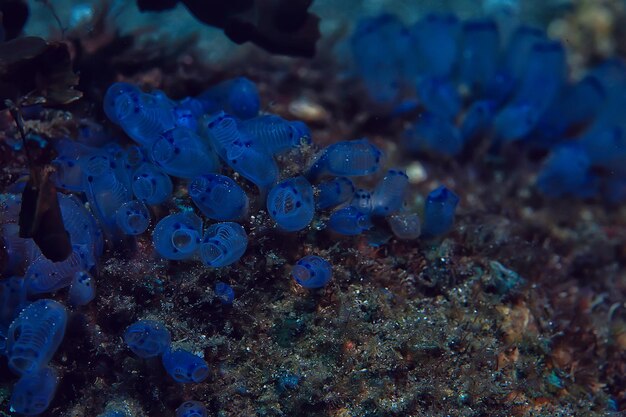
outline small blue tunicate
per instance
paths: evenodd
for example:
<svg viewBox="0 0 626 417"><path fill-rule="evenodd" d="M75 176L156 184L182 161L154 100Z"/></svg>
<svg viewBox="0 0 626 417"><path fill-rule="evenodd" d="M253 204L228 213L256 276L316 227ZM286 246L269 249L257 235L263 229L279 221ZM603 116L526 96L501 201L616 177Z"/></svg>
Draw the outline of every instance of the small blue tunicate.
<svg viewBox="0 0 626 417"><path fill-rule="evenodd" d="M338 206L349 201L353 196L355 191L355 187L353 183L349 178L343 177L338 177L331 180L318 184L316 188L318 191L316 201L316 208L322 210Z"/></svg>
<svg viewBox="0 0 626 417"><path fill-rule="evenodd" d="M330 263L321 257L311 255L301 258L293 267L291 273L295 281L303 287L311 289L324 287L330 280L332 276L332 268Z"/></svg>
<svg viewBox="0 0 626 417"><path fill-rule="evenodd" d="M231 115L219 112L204 119L205 133L213 147L224 161L234 170L253 183L264 193L275 183L278 177L278 167L272 155L268 152L249 135L240 132L238 121Z"/></svg>
<svg viewBox="0 0 626 417"><path fill-rule="evenodd" d="M495 22L489 19L478 19L465 22L462 29L462 47L459 64L460 70L460 81L469 87L472 93L479 96L485 93L487 87L496 75L500 45L500 41L498 28Z"/></svg>
<svg viewBox="0 0 626 417"><path fill-rule="evenodd" d="M480 135L487 133L493 121L497 107L495 102L490 100L480 100L472 103L466 111L460 126L460 134L464 143L476 138Z"/></svg>
<svg viewBox="0 0 626 417"><path fill-rule="evenodd" d="M59 380L57 373L53 369L46 366L46 367L36 369L33 373L23 374L14 387L9 404L12 411L28 416L41 414L48 408L54 396Z"/></svg>
<svg viewBox="0 0 626 417"><path fill-rule="evenodd" d="M153 233L153 241L155 250L162 256L167 259L176 260L188 259L194 256L198 249L200 244L202 229L202 220L192 212L180 212L164 217L155 227Z"/></svg>
<svg viewBox="0 0 626 417"><path fill-rule="evenodd" d="M54 168L53 179L56 186L72 192L82 192L84 189L83 174L81 164L79 163L79 159L64 155L60 155L52 161L51 164Z"/></svg>
<svg viewBox="0 0 626 417"><path fill-rule="evenodd" d="M119 96L126 94L140 95L141 91L135 86L131 84L123 82L118 82L113 84L108 88L104 98L103 107L105 113L111 122L118 124L119 120L117 114L116 102Z"/></svg>
<svg viewBox="0 0 626 417"><path fill-rule="evenodd" d="M451 120L460 112L462 104L460 96L455 85L448 79L441 79L434 77L422 77L417 83L416 89L423 105L426 110L447 120Z"/></svg>
<svg viewBox="0 0 626 417"><path fill-rule="evenodd" d="M160 135L167 131L176 127L176 123L173 104L159 99L152 95L139 92L141 93L131 93L121 94L115 101L117 123L126 133L130 137L141 145L149 147Z"/></svg>
<svg viewBox="0 0 626 417"><path fill-rule="evenodd" d="M390 169L385 176L374 189L371 200L372 214L378 216L386 216L398 211L402 207L408 186L409 178L403 170L397 169Z"/></svg>
<svg viewBox="0 0 626 417"><path fill-rule="evenodd" d="M124 341L133 352L138 356L142 358L149 358L159 356L170 349L171 340L171 336L164 324L153 320L139 320L128 327L124 334Z"/></svg>
<svg viewBox="0 0 626 417"><path fill-rule="evenodd" d="M607 98L607 93L601 82L595 74L588 74L585 78L574 84L569 84L564 86L542 116L529 139L540 146L546 148L551 147L568 135L570 131L587 127L603 110L603 105Z"/></svg>
<svg viewBox="0 0 626 417"><path fill-rule="evenodd" d="M132 189L135 196L138 200L150 205L157 205L162 203L171 196L173 189L173 185L169 176L156 166L150 163L144 163L134 171L132 181Z"/></svg>
<svg viewBox="0 0 626 417"><path fill-rule="evenodd" d="M247 213L249 201L247 196L243 189L233 180L229 177L218 174L206 174L193 179L188 188L189 194L192 200L205 216L211 219L223 221L227 221L238 220L244 217Z"/></svg>
<svg viewBox="0 0 626 417"><path fill-rule="evenodd" d="M207 411L205 406L201 402L197 401L186 401L177 408L176 413L176 417L207 417Z"/></svg>
<svg viewBox="0 0 626 417"><path fill-rule="evenodd" d="M215 292L216 296L222 304L227 305L232 305L234 298L234 292L233 288L229 285L223 282L217 282L215 285Z"/></svg>
<svg viewBox="0 0 626 417"><path fill-rule="evenodd" d="M239 122L234 116L221 112L205 116L201 125L204 127L204 133L213 147L222 158L226 160L236 158L243 152L244 148L242 145L247 139L242 133L239 128Z"/></svg>
<svg viewBox="0 0 626 417"><path fill-rule="evenodd" d="M426 15L409 29L412 43L414 58L417 63L420 73L426 76L445 77L450 75L456 62L458 56L460 27L460 23L457 17L450 13L432 13Z"/></svg>
<svg viewBox="0 0 626 417"><path fill-rule="evenodd" d="M360 19L350 40L350 44L356 67L369 94L375 102L385 105L393 103L399 96L402 86L402 78L410 71L402 63L403 59L411 52L410 40L406 28L397 17L387 13L377 16ZM384 51L385 59L380 59L382 51Z"/></svg>
<svg viewBox="0 0 626 417"><path fill-rule="evenodd" d="M310 223L313 218L315 209L313 195L313 189L310 183L302 176L298 176L283 181L273 187L270 191L267 198L267 209L270 216L282 230L291 231L297 231L303 229Z"/></svg>
<svg viewBox="0 0 626 417"><path fill-rule="evenodd" d="M105 155L94 155L86 160L83 166L83 170L85 181L85 193L92 209L104 227L109 228L114 227L115 223L115 215L118 208L124 203L132 199L132 192L116 174L116 164L112 157Z"/></svg>
<svg viewBox="0 0 626 417"><path fill-rule="evenodd" d="M182 127L178 127L165 132L157 139L154 142L151 149L152 160L167 173L173 176L184 178L192 178L201 175L217 171L219 167L219 162L215 154L202 137L196 134L193 130Z"/></svg>
<svg viewBox="0 0 626 417"><path fill-rule="evenodd" d="M182 127L197 131L199 125L198 122L198 117L193 110L188 108L177 105L176 104L173 108L175 123L175 127Z"/></svg>
<svg viewBox="0 0 626 417"><path fill-rule="evenodd" d="M213 113L217 111L222 110L235 116L241 119L248 119L254 117L259 113L260 107L260 99L259 92L255 84L244 76L224 81L212 87L196 98L203 103L205 113Z"/></svg>
<svg viewBox="0 0 626 417"><path fill-rule="evenodd" d="M416 213L402 212L393 214L387 217L387 221L395 237L401 240L410 240L418 238L421 232L421 224L419 216Z"/></svg>
<svg viewBox="0 0 626 417"><path fill-rule="evenodd" d="M352 206L348 206L332 212L329 221L328 225L330 229L337 233L350 236L361 234L365 231L370 229L372 226L370 215L359 211L359 210Z"/></svg>
<svg viewBox="0 0 626 417"><path fill-rule="evenodd" d="M545 162L537 178L536 183L539 190L544 194L551 197L560 197L568 195L582 197L592 197L598 190L598 183L597 178L591 173L591 162L583 147L577 143L568 143L555 148Z"/></svg>
<svg viewBox="0 0 626 417"><path fill-rule="evenodd" d="M308 171L307 177L314 180L324 175L347 176L361 176L373 174L379 169L383 153L366 139L358 139L360 140L344 141L335 143L322 150Z"/></svg>
<svg viewBox="0 0 626 417"><path fill-rule="evenodd" d="M83 246L73 246L74 250L66 260L59 262L53 262L44 256L41 255L31 263L26 272L25 276L27 288L29 294L39 294L53 292L70 285L75 273L89 268L93 262L93 257L88 257L89 253L81 253L75 249L85 248Z"/></svg>
<svg viewBox="0 0 626 417"><path fill-rule="evenodd" d="M248 238L244 228L240 224L232 222L216 223L208 227L203 237L199 247L200 257L204 264L211 267L223 267L231 264L239 260L246 250L248 242Z"/></svg>
<svg viewBox="0 0 626 417"><path fill-rule="evenodd" d="M445 156L456 156L463 150L463 142L459 130L450 120L433 113L425 112L419 116L415 123L404 132L404 143L407 149L412 152L428 152Z"/></svg>
<svg viewBox="0 0 626 417"><path fill-rule="evenodd" d="M509 41L507 46L504 51L504 63L503 61L504 70L512 81L513 85L517 84L522 77L528 64L532 48L537 43L546 39L544 32L539 29L522 25L515 30Z"/></svg>
<svg viewBox="0 0 626 417"><path fill-rule="evenodd" d="M95 281L91 275L85 271L75 272L68 294L70 304L79 306L87 304L95 298Z"/></svg>
<svg viewBox="0 0 626 417"><path fill-rule="evenodd" d="M292 122L275 115L264 115L241 122L240 128L244 133L250 135L260 148L271 154L277 154L298 147L304 143L311 144L311 133L303 122Z"/></svg>
<svg viewBox="0 0 626 417"><path fill-rule="evenodd" d="M131 200L121 205L116 214L116 221L119 228L127 235L138 235L144 233L147 229L150 223L150 212L143 202L136 200Z"/></svg>
<svg viewBox="0 0 626 417"><path fill-rule="evenodd" d="M85 245L95 257L101 255L104 247L104 240L102 232L98 225L92 213L86 208L84 203L77 196L58 193L58 199L65 228L70 235L70 239L73 245Z"/></svg>
<svg viewBox="0 0 626 417"><path fill-rule="evenodd" d="M278 166L272 156L253 147L248 147L245 143L243 149L237 158L226 159L227 164L234 170L240 174L245 178L257 186L262 194L266 193L269 188L278 180Z"/></svg>
<svg viewBox="0 0 626 417"><path fill-rule="evenodd" d="M439 236L450 230L454 222L455 211L459 201L459 197L445 186L440 186L428 194L424 208L424 220L422 228L422 235L429 237Z"/></svg>
<svg viewBox="0 0 626 417"><path fill-rule="evenodd" d="M542 115L557 95L565 81L566 73L566 60L564 48L560 42L542 41L534 44L531 48L527 63L514 96L495 118L494 126L499 138L509 141L521 139L534 129Z"/></svg>
<svg viewBox="0 0 626 417"><path fill-rule="evenodd" d="M184 349L178 349L174 350L169 350L162 355L162 362L167 373L176 381L182 383L197 383L201 382L207 378L209 373L208 365L204 359Z"/></svg>
<svg viewBox="0 0 626 417"><path fill-rule="evenodd" d="M368 214L372 212L372 193L368 190L360 188L356 190L354 194L350 203L351 206L356 208L360 213Z"/></svg>
<svg viewBox="0 0 626 417"><path fill-rule="evenodd" d="M40 299L27 306L10 325L7 335L7 348L6 352L9 368L19 375L30 374L46 366L58 348L63 338L67 322L67 311L63 305L53 300L47 299Z"/></svg>

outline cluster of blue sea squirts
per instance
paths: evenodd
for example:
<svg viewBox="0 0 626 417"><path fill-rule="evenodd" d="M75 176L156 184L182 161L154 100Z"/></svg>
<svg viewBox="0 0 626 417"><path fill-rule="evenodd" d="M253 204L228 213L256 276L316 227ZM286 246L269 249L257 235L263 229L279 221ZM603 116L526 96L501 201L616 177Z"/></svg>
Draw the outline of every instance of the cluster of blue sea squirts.
<svg viewBox="0 0 626 417"><path fill-rule="evenodd" d="M395 116L406 115L418 110L418 116L403 134L402 143L409 151L451 157L487 148L494 153L512 145L549 154L536 180L536 187L546 196L602 197L611 203L626 200L626 131L622 114L626 94L626 67L621 60L611 59L591 69L579 80L571 81L568 76L566 51L560 42L549 39L542 30L522 25L508 34L500 30L496 22L487 18L462 21L452 14L429 14L409 26L393 15L385 14L360 21L351 39L351 47L359 76L373 100Z"/></svg>
<svg viewBox="0 0 626 417"><path fill-rule="evenodd" d="M306 124L267 114L259 115L260 100L256 85L243 77L221 83L197 97L174 101L159 91L145 93L129 83L115 83L106 91L104 111L137 145L124 146L107 135L85 135L75 140L56 140L55 184L68 193L58 193L64 223L74 250L67 260L55 263L45 258L31 239L20 239L17 221L20 205L20 194L2 195L2 238L9 259L0 282L0 339L11 369L21 376L13 391L11 409L26 415L39 414L50 405L59 379L48 363L63 339L67 316L66 306L50 299L28 300L70 286L68 303L76 309L95 298L94 268L107 245L114 246L149 230L154 206L171 202L177 186L186 190L197 211L188 205L160 219L153 227L152 238L156 252L167 260L199 260L209 267L225 267L238 261L248 248L248 237L245 226L251 215L263 204L279 233L306 230L318 212L334 234L356 236L382 224L400 239L416 239L420 234L420 221L416 213L408 212L403 205L409 181L402 169L389 169L373 190L357 188L352 178L377 174L383 162L383 152L366 139L338 142L322 149L299 175L282 178L279 163L282 154L311 149L311 134ZM208 375L208 367L203 358L188 351L170 348L170 334L162 323L142 319L128 328L123 339L139 357L161 357L165 370L178 382L200 382ZM443 186L429 194L425 208L424 234L432 236L443 233L451 227L458 198ZM291 270L294 280L304 288L323 288L333 276L330 262L313 254L300 259ZM217 298L225 305L233 304L234 290L221 281L214 287ZM180 407L179 415L193 415L199 404Z"/></svg>

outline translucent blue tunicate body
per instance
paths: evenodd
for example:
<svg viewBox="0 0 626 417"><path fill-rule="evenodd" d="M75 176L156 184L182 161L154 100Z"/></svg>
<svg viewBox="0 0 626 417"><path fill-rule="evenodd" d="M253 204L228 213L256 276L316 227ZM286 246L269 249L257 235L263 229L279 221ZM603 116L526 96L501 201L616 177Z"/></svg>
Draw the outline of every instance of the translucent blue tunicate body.
<svg viewBox="0 0 626 417"><path fill-rule="evenodd" d="M541 115L548 107L560 90L565 80L566 69L565 52L562 45L558 42L546 41L538 41L531 48L527 63L514 96L496 117L495 122L495 127L498 134L503 140L514 140L522 138L530 132L538 123Z"/></svg>
<svg viewBox="0 0 626 417"><path fill-rule="evenodd" d="M206 174L193 179L188 188L189 194L192 200L205 216L215 220L226 221L242 219L247 213L249 201L247 196L243 189L233 180L229 177L218 174Z"/></svg>
<svg viewBox="0 0 626 417"><path fill-rule="evenodd" d="M140 320L128 327L124 334L124 341L134 354L142 358L149 358L159 356L170 349L171 341L171 336L165 325L159 322L151 320Z"/></svg>
<svg viewBox="0 0 626 417"><path fill-rule="evenodd" d="M590 161L583 147L576 143L568 143L555 148L547 159L538 176L536 184L539 190L544 194L551 197L560 197L568 195L582 197L588 197L592 196L597 192L598 186L597 179L590 171L591 165Z"/></svg>
<svg viewBox="0 0 626 417"><path fill-rule="evenodd" d="M12 411L28 416L41 414L48 408L54 396L59 380L57 373L51 368L46 366L38 369L31 373L23 375L14 386L9 404Z"/></svg>
<svg viewBox="0 0 626 417"><path fill-rule="evenodd" d="M93 215L76 196L58 193L58 198L65 229L69 234L72 245L85 245L93 255L98 256L102 254L104 243L103 235Z"/></svg>
<svg viewBox="0 0 626 417"><path fill-rule="evenodd" d="M363 213L353 206L348 206L332 212L329 221L328 225L330 229L337 233L350 236L354 235L358 235L368 230L372 227L371 219L369 214Z"/></svg>
<svg viewBox="0 0 626 417"><path fill-rule="evenodd" d="M282 181L271 189L267 198L267 209L270 216L282 230L291 231L297 231L305 228L313 219L315 207L313 196L313 189L310 183L304 177L300 176Z"/></svg>
<svg viewBox="0 0 626 417"><path fill-rule="evenodd" d="M205 132L210 142L220 156L231 168L256 185L263 194L275 183L278 177L278 167L272 155L263 149L260 144L255 143L254 138L247 134L242 133L239 128L238 123L233 116L221 112L206 118L204 122Z"/></svg>
<svg viewBox="0 0 626 417"><path fill-rule="evenodd" d="M409 33L399 19L389 14L360 20L350 41L351 49L357 69L369 94L376 103L389 104L398 98L402 84L402 80L405 70L402 64L402 58L406 56L409 49ZM379 59L384 52L386 59Z"/></svg>
<svg viewBox="0 0 626 417"><path fill-rule="evenodd" d="M459 197L445 186L440 186L428 194L424 208L424 220L422 228L422 235L429 237L439 236L445 233L451 229L453 225L456 208L459 202Z"/></svg>
<svg viewBox="0 0 626 417"><path fill-rule="evenodd" d="M206 379L209 373L208 365L204 359L184 349L178 349L174 350L169 350L163 354L162 361L164 368L171 377L178 382L183 383L198 383Z"/></svg>
<svg viewBox="0 0 626 417"><path fill-rule="evenodd" d="M545 35L541 30L527 26L521 26L515 30L505 50L504 63L504 70L513 84L518 83L522 77L527 65L530 54L533 47L537 42L545 40Z"/></svg>
<svg viewBox="0 0 626 417"><path fill-rule="evenodd" d="M302 145L311 143L311 133L304 123L300 122L292 122L275 115L264 115L241 122L240 128L244 133L252 137L255 142L262 149L271 154L277 154Z"/></svg>
<svg viewBox="0 0 626 417"><path fill-rule="evenodd" d="M167 131L154 141L151 150L152 160L167 173L173 176L184 178L192 178L201 175L217 171L219 167L219 162L215 154L202 137L196 134L193 130L182 127L178 127Z"/></svg>
<svg viewBox="0 0 626 417"><path fill-rule="evenodd" d="M203 119L204 132L212 146L223 159L226 160L238 157L243 150L242 144L246 141L251 141L240 130L239 121L233 116L222 111L214 114L205 116Z"/></svg>
<svg viewBox="0 0 626 417"><path fill-rule="evenodd" d="M405 172L399 169L390 169L382 180L377 185L374 190L371 197L372 214L378 216L386 216L398 211L402 207L408 186L408 177Z"/></svg>
<svg viewBox="0 0 626 417"><path fill-rule="evenodd" d="M53 300L47 299L40 299L24 308L10 326L7 335L7 355L9 368L19 375L31 374L45 367L55 353L63 338L67 322L67 311L63 305Z"/></svg>
<svg viewBox="0 0 626 417"><path fill-rule="evenodd" d="M144 203L137 200L131 200L121 205L116 214L116 222L118 226L122 231L124 233L128 235L139 235L146 231L150 223L150 212Z"/></svg>
<svg viewBox="0 0 626 417"><path fill-rule="evenodd" d="M116 165L112 158L105 155L96 155L87 159L83 168L85 183L85 192L92 209L104 226L110 228L115 226L115 215L118 208L124 203L132 199L132 193L129 187L117 176L115 171Z"/></svg>
<svg viewBox="0 0 626 417"><path fill-rule="evenodd" d="M176 119L172 103L167 102L159 99L153 95L140 92L132 92L119 95L115 100L115 116L117 123L126 133L129 136L138 143L144 146L150 146L160 135L166 131L176 127Z"/></svg>
<svg viewBox="0 0 626 417"><path fill-rule="evenodd" d="M456 16L452 14L437 14L433 13L427 15L419 21L414 24L409 30L419 73L426 76L445 77L449 76L457 59L458 53L458 43L460 31L460 23Z"/></svg>
<svg viewBox="0 0 626 417"><path fill-rule="evenodd" d="M463 23L462 28L462 37L459 67L460 67L460 79L471 91L475 95L479 96L484 95L490 84L496 75L498 67L498 61L500 45L500 40L498 28L494 21L487 19L480 19L478 20L471 20Z"/></svg>
<svg viewBox="0 0 626 417"><path fill-rule="evenodd" d="M582 80L572 85L564 86L557 97L551 104L543 115L530 139L538 138L540 144L546 147L552 146L564 138L571 131L589 125L600 112L607 97L607 93L601 83L593 74L589 74Z"/></svg>
<svg viewBox="0 0 626 417"><path fill-rule="evenodd" d="M173 109L176 127L184 127L192 130L197 131L199 125L197 120L199 116L196 115L193 110L188 108L177 105L175 105Z"/></svg>
<svg viewBox="0 0 626 417"><path fill-rule="evenodd" d="M402 212L393 214L387 217L387 221L395 237L401 240L410 240L418 238L421 232L421 224L419 216L415 213Z"/></svg>
<svg viewBox="0 0 626 417"><path fill-rule="evenodd" d="M350 203L351 206L356 208L360 213L368 214L372 212L372 194L369 190L363 189L357 189L354 194L352 199Z"/></svg>
<svg viewBox="0 0 626 417"><path fill-rule="evenodd" d="M461 111L462 102L456 87L450 80L433 77L423 77L417 82L416 89L422 104L426 110L439 116L446 120L451 120Z"/></svg>
<svg viewBox="0 0 626 417"><path fill-rule="evenodd" d="M139 96L142 92L137 87L131 84L123 82L117 82L108 87L103 103L103 108L105 113L111 122L119 125L119 121L117 113L116 102L119 97L126 94Z"/></svg>
<svg viewBox="0 0 626 417"><path fill-rule="evenodd" d="M497 107L495 102L490 100L479 100L471 104L465 113L459 129L461 138L464 143L476 138L480 135L487 133L493 121Z"/></svg>
<svg viewBox="0 0 626 417"><path fill-rule="evenodd" d="M217 111L222 110L235 116L241 119L248 119L254 117L259 113L260 107L260 98L258 90L255 84L250 80L244 77L240 77L224 81L212 87L196 98L202 102L206 113L213 113Z"/></svg>
<svg viewBox="0 0 626 417"><path fill-rule="evenodd" d="M379 169L383 153L366 139L360 139L358 140L338 142L329 146L322 151L308 171L307 175L310 179L314 180L324 175L347 176L361 176L373 174Z"/></svg>
<svg viewBox="0 0 626 417"><path fill-rule="evenodd" d="M223 282L217 282L215 285L215 292L216 296L222 304L227 305L231 305L233 302L235 296L233 288L229 285Z"/></svg>
<svg viewBox="0 0 626 417"><path fill-rule="evenodd" d="M70 304L78 306L85 305L87 304L95 298L95 281L90 274L84 271L76 272L75 274L68 293L68 297Z"/></svg>
<svg viewBox="0 0 626 417"><path fill-rule="evenodd" d="M31 263L26 272L25 276L27 288L29 294L39 294L53 292L70 285L75 273L89 268L93 266L94 260L90 254L77 251L81 247L74 245L74 250L66 260L59 262L53 262L41 255Z"/></svg>
<svg viewBox="0 0 626 417"><path fill-rule="evenodd" d="M319 184L315 187L318 191L316 201L316 208L322 210L334 207L347 202L352 198L355 191L355 187L353 183L349 178L343 177L338 177L336 178Z"/></svg>
<svg viewBox="0 0 626 417"><path fill-rule="evenodd" d="M165 217L156 225L153 231L153 241L155 250L162 256L167 259L176 260L189 259L195 255L199 247L202 231L202 221L198 216L191 212L179 212Z"/></svg>
<svg viewBox="0 0 626 417"><path fill-rule="evenodd" d="M197 401L186 401L177 408L176 413L176 417L207 417L207 411L205 406L201 402Z"/></svg>
<svg viewBox="0 0 626 417"><path fill-rule="evenodd" d="M56 186L69 191L80 192L84 190L82 167L79 162L78 158L74 158L61 154L51 162L51 164L55 170L53 177Z"/></svg>
<svg viewBox="0 0 626 417"><path fill-rule="evenodd" d="M404 132L404 142L407 149L413 152L428 152L439 155L446 156L454 156L460 153L463 148L463 141L457 127L450 120L433 113L427 112L420 115L413 125Z"/></svg>
<svg viewBox="0 0 626 417"><path fill-rule="evenodd" d="M173 185L169 176L158 167L150 163L144 163L134 171L132 179L132 189L135 196L138 200L150 205L157 205L162 203L171 196L173 189Z"/></svg>
<svg viewBox="0 0 626 417"><path fill-rule="evenodd" d="M332 276L332 268L330 263L321 257L311 255L301 258L293 267L291 273L295 281L304 288L314 289L324 287L330 280Z"/></svg>
<svg viewBox="0 0 626 417"><path fill-rule="evenodd" d="M273 185L278 178L278 167L273 157L266 153L247 143L245 143L241 146L235 146L242 150L233 152L239 156L226 159L227 164L234 170L250 181L258 187L261 193L265 193L267 189Z"/></svg>
<svg viewBox="0 0 626 417"><path fill-rule="evenodd" d="M208 227L202 239L199 250L201 260L206 265L212 267L223 267L231 264L239 260L246 250L248 242L248 238L244 228L240 224L232 222L214 223Z"/></svg>

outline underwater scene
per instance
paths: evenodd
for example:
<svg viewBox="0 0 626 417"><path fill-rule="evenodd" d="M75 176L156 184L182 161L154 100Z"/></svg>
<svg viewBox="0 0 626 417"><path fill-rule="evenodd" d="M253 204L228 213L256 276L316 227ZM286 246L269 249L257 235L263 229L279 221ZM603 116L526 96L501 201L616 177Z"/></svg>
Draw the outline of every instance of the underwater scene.
<svg viewBox="0 0 626 417"><path fill-rule="evenodd" d="M0 0L0 416L85 417L590 417L626 415L626 0Z"/></svg>

